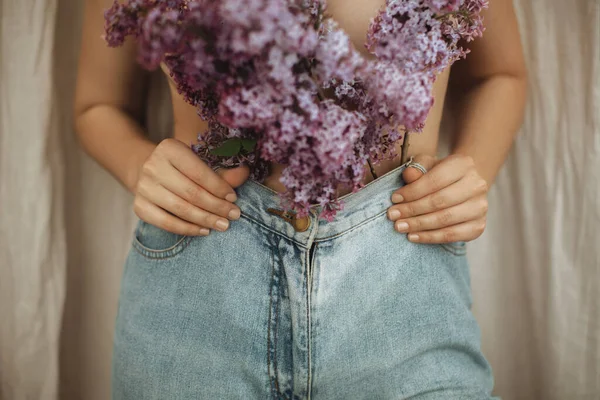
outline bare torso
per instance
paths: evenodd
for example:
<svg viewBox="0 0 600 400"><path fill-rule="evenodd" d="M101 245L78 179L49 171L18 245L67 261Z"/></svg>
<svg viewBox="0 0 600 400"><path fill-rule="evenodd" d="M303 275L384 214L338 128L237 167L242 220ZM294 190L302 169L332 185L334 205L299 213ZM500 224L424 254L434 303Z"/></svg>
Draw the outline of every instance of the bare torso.
<svg viewBox="0 0 600 400"><path fill-rule="evenodd" d="M385 4L385 0L353 0L352 7L348 7L348 0L328 0L328 7L329 13L349 35L356 48L366 54L364 43L368 27L371 20L376 14L378 9ZM435 104L428 117L425 128L422 133L411 135L410 142L409 154L435 154L437 146L444 99L448 82L449 71L445 71L438 78L434 87ZM198 133L206 130L207 124L198 117L195 108L186 103L177 93L175 88L170 81L174 118L174 137L187 144L195 142ZM271 174L263 184L279 192L286 190L279 180L284 165L273 164ZM400 165L400 157L380 163L374 167L376 174L380 176ZM367 183L374 179L367 167L364 182ZM347 192L340 189L339 196ZM399 148L402 143L397 143Z"/></svg>

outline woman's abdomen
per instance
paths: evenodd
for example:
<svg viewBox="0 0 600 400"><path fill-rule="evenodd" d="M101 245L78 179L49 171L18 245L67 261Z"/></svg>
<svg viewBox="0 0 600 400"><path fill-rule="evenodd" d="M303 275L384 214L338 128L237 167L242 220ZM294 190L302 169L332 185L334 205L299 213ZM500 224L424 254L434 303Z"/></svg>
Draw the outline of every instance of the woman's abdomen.
<svg viewBox="0 0 600 400"><path fill-rule="evenodd" d="M436 101L429 115L424 128L422 132L410 134L408 155L426 154L431 155L436 154L444 100L448 81L449 71L446 71L439 76L434 88L434 97ZM176 90L172 81L169 81L173 106L174 124L174 137L188 145L197 141L198 134L207 130L208 124L199 117L194 107L186 103ZM281 164L272 164L271 173L263 184L268 187L278 192L282 192L286 189L279 180L285 165ZM381 176L401 165L400 154L401 143L397 143L397 150L398 156L374 166L377 176ZM369 173L369 166L365 165L365 176L363 181L365 184L373 180L373 176ZM340 188L339 195L345 195L348 191Z"/></svg>

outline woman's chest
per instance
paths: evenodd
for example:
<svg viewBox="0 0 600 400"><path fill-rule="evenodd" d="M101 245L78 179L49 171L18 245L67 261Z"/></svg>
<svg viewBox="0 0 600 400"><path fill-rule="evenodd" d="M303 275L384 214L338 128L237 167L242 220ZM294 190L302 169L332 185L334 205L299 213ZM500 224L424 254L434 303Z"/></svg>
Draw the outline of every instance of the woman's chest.
<svg viewBox="0 0 600 400"><path fill-rule="evenodd" d="M356 49L366 54L365 43L367 31L371 21L377 14L380 9L386 4L386 0L327 0L327 7L328 13L348 35L353 43Z"/></svg>

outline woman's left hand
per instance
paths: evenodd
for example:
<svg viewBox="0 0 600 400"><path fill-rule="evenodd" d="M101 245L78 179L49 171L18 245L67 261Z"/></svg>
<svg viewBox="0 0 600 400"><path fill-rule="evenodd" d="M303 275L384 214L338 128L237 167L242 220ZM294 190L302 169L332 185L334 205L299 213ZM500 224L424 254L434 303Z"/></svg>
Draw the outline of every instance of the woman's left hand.
<svg viewBox="0 0 600 400"><path fill-rule="evenodd" d="M402 176L407 184L393 193L391 202L396 203L388 209L388 218L394 222L394 227L398 232L407 233L409 241L421 243L444 243L474 240L482 234L485 228L488 205L487 197L488 185L485 179L480 176L471 157L460 155L451 155L439 161L429 155L415 156L414 161L424 166L428 172L424 175L417 168L406 168Z"/></svg>

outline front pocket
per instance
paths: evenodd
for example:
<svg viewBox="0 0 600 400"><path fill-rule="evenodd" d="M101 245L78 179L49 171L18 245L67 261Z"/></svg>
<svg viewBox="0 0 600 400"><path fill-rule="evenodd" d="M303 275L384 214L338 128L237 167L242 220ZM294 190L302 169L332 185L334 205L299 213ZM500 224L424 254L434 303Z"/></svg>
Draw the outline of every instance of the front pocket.
<svg viewBox="0 0 600 400"><path fill-rule="evenodd" d="M443 249L457 256L462 256L466 255L466 242L462 241L457 241L459 242L444 243L439 245L443 248Z"/></svg>
<svg viewBox="0 0 600 400"><path fill-rule="evenodd" d="M192 237L172 233L157 227L140 219L135 231L133 243L133 247L141 254L146 257L159 259L173 257L183 250L187 245Z"/></svg>

